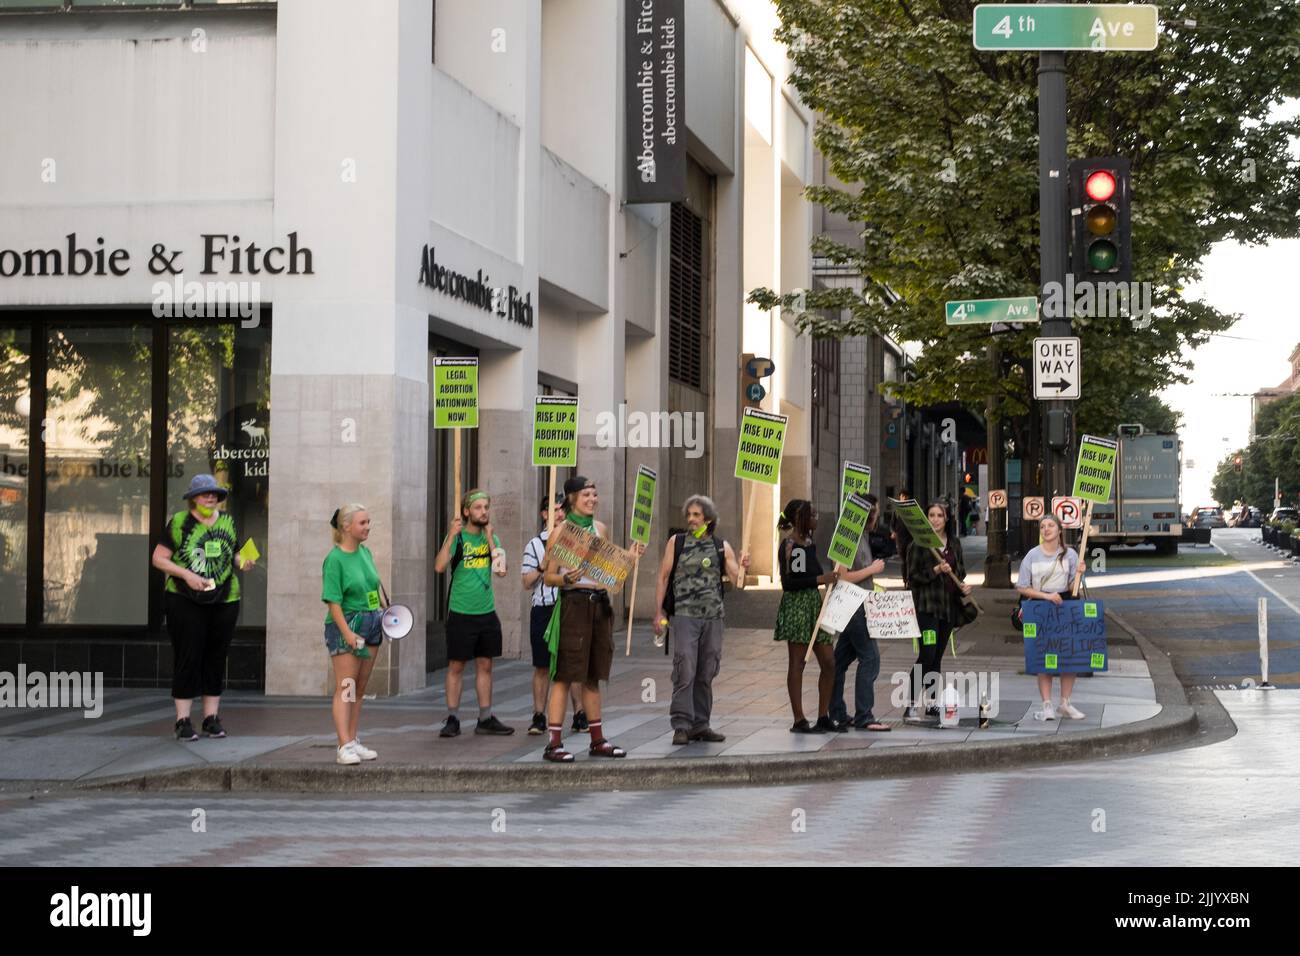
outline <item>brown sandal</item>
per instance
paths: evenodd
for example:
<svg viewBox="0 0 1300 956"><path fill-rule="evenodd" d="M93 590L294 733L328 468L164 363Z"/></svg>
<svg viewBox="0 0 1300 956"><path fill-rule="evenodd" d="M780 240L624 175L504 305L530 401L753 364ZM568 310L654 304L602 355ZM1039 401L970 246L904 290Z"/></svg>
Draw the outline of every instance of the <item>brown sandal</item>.
<svg viewBox="0 0 1300 956"><path fill-rule="evenodd" d="M576 759L573 754L565 750L562 745L546 746L543 755L543 760L550 762L572 762Z"/></svg>
<svg viewBox="0 0 1300 956"><path fill-rule="evenodd" d="M589 750L589 755L597 757L620 758L626 757L626 752L621 748L614 745L607 739L603 739L597 743L592 744Z"/></svg>

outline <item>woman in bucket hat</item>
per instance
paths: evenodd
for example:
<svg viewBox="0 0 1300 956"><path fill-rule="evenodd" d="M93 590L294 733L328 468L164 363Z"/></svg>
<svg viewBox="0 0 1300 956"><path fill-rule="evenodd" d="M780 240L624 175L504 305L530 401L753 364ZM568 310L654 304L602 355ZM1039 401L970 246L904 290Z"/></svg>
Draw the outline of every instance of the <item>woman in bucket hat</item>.
<svg viewBox="0 0 1300 956"><path fill-rule="evenodd" d="M165 592L166 623L174 657L172 687L176 718L174 729L177 740L198 740L190 716L194 696L202 696L203 711L202 732L210 738L226 737L219 715L220 698L223 691L227 656L239 612L240 582L234 571L250 569L255 562L239 557L234 521L217 506L228 494L212 474L195 475L183 497L189 507L171 516L153 553L152 565L166 575Z"/></svg>

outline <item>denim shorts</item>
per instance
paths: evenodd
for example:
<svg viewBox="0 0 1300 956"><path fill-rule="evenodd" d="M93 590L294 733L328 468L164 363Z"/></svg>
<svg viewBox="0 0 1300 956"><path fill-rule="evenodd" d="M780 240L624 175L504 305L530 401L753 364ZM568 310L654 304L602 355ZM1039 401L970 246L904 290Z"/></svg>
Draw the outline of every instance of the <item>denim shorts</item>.
<svg viewBox="0 0 1300 956"><path fill-rule="evenodd" d="M352 631L362 637L367 646L376 647L382 643L383 638L382 625L382 611L361 611L345 616ZM331 620L324 624L324 640L330 656L355 652L355 648L343 636L336 624Z"/></svg>

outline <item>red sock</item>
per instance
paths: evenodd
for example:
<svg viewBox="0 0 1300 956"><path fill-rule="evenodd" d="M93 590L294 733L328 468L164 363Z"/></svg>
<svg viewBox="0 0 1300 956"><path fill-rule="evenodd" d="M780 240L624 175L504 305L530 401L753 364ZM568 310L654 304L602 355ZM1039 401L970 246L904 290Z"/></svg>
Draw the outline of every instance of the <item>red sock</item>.
<svg viewBox="0 0 1300 956"><path fill-rule="evenodd" d="M561 746L562 725L549 725L548 728L550 739L550 746L557 748Z"/></svg>
<svg viewBox="0 0 1300 956"><path fill-rule="evenodd" d="M602 721L598 719L589 722L589 728L591 743L594 746L605 740L602 729Z"/></svg>

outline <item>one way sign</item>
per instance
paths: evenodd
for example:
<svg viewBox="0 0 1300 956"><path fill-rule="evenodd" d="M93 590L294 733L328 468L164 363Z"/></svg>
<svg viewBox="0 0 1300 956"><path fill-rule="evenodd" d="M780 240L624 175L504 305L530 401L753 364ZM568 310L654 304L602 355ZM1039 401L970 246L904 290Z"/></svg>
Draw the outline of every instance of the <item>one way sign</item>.
<svg viewBox="0 0 1300 956"><path fill-rule="evenodd" d="M1034 338L1034 396L1035 400L1052 399L1078 399L1080 395L1080 339L1075 337Z"/></svg>

